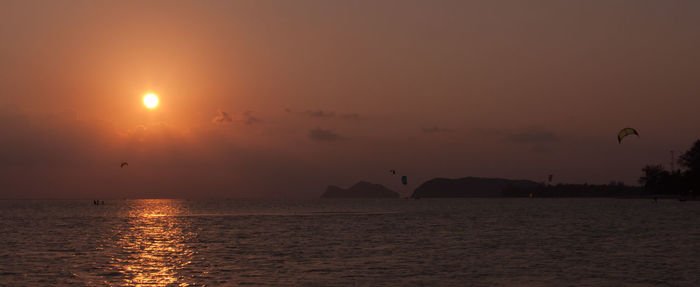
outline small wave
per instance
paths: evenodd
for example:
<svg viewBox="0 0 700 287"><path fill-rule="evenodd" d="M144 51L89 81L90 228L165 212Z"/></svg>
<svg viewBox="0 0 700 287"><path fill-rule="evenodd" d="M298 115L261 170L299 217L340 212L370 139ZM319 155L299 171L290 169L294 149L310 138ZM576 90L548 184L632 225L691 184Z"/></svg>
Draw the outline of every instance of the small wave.
<svg viewBox="0 0 700 287"><path fill-rule="evenodd" d="M99 276L109 277L113 277L122 276L123 274L121 272L117 271L109 271L107 272L103 272L99 273Z"/></svg>
<svg viewBox="0 0 700 287"><path fill-rule="evenodd" d="M77 252L77 250L75 249L49 249L46 251L51 252Z"/></svg>

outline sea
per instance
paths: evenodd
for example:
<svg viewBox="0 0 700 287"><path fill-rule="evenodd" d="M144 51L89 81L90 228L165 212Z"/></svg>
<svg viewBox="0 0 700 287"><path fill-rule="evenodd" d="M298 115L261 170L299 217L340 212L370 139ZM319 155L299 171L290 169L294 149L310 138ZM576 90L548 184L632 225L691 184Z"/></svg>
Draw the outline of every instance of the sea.
<svg viewBox="0 0 700 287"><path fill-rule="evenodd" d="M700 286L700 201L592 198L470 198L466 199L319 200L187 200L172 199L106 200L103 205L93 205L93 200L0 200L0 286L396 286Z"/></svg>

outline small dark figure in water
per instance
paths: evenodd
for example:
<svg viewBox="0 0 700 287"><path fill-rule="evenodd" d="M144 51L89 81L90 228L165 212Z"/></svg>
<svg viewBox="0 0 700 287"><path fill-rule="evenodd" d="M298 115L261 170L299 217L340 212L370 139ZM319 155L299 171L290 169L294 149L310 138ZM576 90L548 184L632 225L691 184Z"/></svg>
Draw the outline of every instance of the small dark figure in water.
<svg viewBox="0 0 700 287"><path fill-rule="evenodd" d="M658 200L658 197L654 197L653 200L654 198L654 202L655 204Z"/></svg>
<svg viewBox="0 0 700 287"><path fill-rule="evenodd" d="M98 205L98 204L97 200L93 200L93 205Z"/></svg>

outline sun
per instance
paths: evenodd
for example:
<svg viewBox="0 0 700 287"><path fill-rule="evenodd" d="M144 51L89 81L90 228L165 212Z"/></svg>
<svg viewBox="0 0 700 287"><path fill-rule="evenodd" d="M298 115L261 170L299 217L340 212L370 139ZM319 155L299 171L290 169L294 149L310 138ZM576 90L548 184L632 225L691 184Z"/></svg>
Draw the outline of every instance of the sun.
<svg viewBox="0 0 700 287"><path fill-rule="evenodd" d="M154 109L158 106L159 102L158 96L156 94L152 93L146 93L143 98L143 102L146 107L150 109Z"/></svg>

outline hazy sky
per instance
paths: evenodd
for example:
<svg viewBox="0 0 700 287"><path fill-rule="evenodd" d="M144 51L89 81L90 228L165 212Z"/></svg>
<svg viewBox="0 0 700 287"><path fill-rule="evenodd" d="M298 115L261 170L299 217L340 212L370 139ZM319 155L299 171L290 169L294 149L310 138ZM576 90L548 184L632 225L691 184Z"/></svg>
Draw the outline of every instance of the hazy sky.
<svg viewBox="0 0 700 287"><path fill-rule="evenodd" d="M317 197L329 183L344 186L363 180L382 183L408 196L417 185L433 177L481 176L541 180L554 173L554 182L603 183L616 180L635 185L645 163L670 164L670 150L685 151L700 135L700 1L144 1L0 1L0 198L243 197ZM146 92L158 93L162 104L155 110L146 109L140 100ZM635 127L642 135L617 144L616 133L625 126ZM404 188L388 169L408 175L410 184ZM119 169L121 161L129 161L129 168Z"/></svg>

